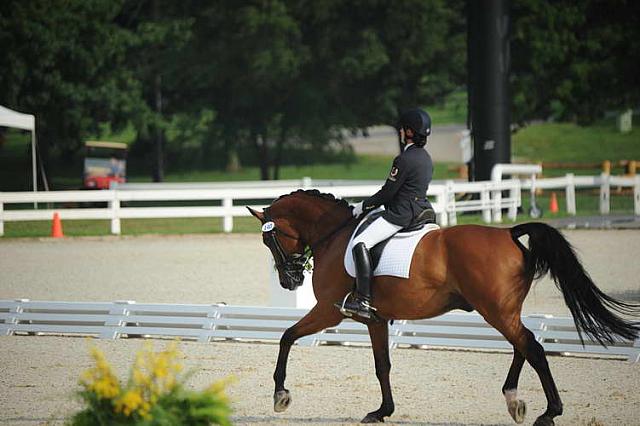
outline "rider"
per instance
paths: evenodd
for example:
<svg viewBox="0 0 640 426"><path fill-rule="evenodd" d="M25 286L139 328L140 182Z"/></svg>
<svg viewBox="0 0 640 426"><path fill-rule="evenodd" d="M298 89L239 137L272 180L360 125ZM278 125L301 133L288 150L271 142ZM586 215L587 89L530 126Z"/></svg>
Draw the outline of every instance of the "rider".
<svg viewBox="0 0 640 426"><path fill-rule="evenodd" d="M433 167L431 157L424 148L431 131L431 118L425 111L416 108L405 112L400 117L398 124L403 145L402 153L395 158L389 175L383 187L371 197L352 206L352 213L354 217L367 213L381 205L385 205L385 213L354 239L352 252L356 268L356 291L353 297L344 302L342 308L346 312L365 318L371 318L375 309L370 305L372 268L369 250L378 243L390 237L402 229L411 225L420 214L431 207L425 195L432 177Z"/></svg>

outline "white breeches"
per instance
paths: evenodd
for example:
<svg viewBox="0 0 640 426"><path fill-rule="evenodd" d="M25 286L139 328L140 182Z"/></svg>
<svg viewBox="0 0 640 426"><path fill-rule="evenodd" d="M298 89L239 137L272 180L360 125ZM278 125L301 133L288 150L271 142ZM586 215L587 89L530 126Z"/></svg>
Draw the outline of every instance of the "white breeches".
<svg viewBox="0 0 640 426"><path fill-rule="evenodd" d="M382 217L378 217L372 224L353 240L353 246L360 243L364 243L366 248L370 250L374 246L378 243L390 237L402 229L402 226L396 225L387 221Z"/></svg>

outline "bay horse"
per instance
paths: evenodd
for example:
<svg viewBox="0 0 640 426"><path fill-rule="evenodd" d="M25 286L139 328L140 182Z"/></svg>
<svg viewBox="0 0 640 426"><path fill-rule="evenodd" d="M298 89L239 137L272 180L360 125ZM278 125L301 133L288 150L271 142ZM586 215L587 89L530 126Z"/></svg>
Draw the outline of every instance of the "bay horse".
<svg viewBox="0 0 640 426"><path fill-rule="evenodd" d="M554 425L553 418L562 414L563 406L549 368L543 347L521 321L522 304L534 280L549 272L561 291L572 314L581 339L584 333L604 346L621 339L635 340L640 331L640 327L617 314L638 316L640 305L618 301L600 291L586 273L567 240L554 228L542 223L525 223L507 229L476 225L462 225L431 231L422 238L412 257L409 279L386 276L374 277L372 303L382 321L361 320L368 328L374 355L376 373L382 393L382 406L364 416L362 423L382 422L394 412L394 405L389 378L390 366L388 336L388 319L409 320L435 317L453 309L475 310L510 342L514 349L512 362L502 389L510 415L518 424L525 420L526 404L517 397L518 380L525 360L533 367L540 379L547 401L547 409L535 421L534 425ZM286 365L291 346L297 339L340 324L344 317L333 304L340 301L352 290L354 279L345 272L343 259L348 241L358 222L353 218L348 202L314 190L299 190L277 199L261 213L247 207L254 216L261 221L263 241L274 257L281 285L292 291L303 283L303 273L308 256L314 255L313 288L317 303L300 321L285 331L282 337L275 372L274 410L281 413L291 404L291 394L285 387ZM529 235L528 248L519 239L522 235Z"/></svg>

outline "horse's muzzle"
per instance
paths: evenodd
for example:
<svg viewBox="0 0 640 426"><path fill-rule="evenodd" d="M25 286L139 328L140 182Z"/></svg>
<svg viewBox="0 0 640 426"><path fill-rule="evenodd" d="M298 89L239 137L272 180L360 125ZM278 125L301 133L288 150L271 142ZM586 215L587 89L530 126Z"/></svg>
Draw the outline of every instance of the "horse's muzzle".
<svg viewBox="0 0 640 426"><path fill-rule="evenodd" d="M290 270L285 270L279 273L280 283L282 287L286 289L291 291L295 290L302 285L304 281L304 277L303 270Z"/></svg>

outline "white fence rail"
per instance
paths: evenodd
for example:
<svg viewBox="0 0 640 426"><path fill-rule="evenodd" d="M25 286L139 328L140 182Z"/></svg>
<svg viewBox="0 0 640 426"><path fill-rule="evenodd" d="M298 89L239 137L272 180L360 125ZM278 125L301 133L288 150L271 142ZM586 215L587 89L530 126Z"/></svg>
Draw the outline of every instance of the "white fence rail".
<svg viewBox="0 0 640 426"><path fill-rule="evenodd" d="M606 215L610 213L610 199L611 187L630 188L633 190L634 207L634 214L640 217L640 175L632 176L612 176L604 173L598 176L576 176L573 174L568 174L563 177L540 179L535 180L535 188L542 189L565 189L567 208L567 213L574 215L576 214L576 208L575 189L587 189L591 188L600 190L600 198L599 209L601 214ZM532 181L529 179L522 181L522 189L531 189Z"/></svg>
<svg viewBox="0 0 640 426"><path fill-rule="evenodd" d="M205 342L220 340L259 341L279 340L284 330L291 326L307 313L306 309L193 304L140 304L130 301L110 302L67 302L20 300L0 300L0 335L38 334L89 335L109 339L124 337L177 337ZM411 321L396 321L389 329L390 347L442 347L497 350L511 350L511 345L477 313L448 313L432 319ZM604 355L621 357L637 363L640 359L640 340L623 342L605 348L587 339L582 347L571 318L561 318L539 315L523 316L523 323L531 330L548 353ZM371 344L365 325L347 320L337 326L299 340L300 345L341 344Z"/></svg>
<svg viewBox="0 0 640 426"><path fill-rule="evenodd" d="M259 200L262 204L251 206L255 208L263 207L279 196L300 188L313 188L345 198L355 199L369 197L381 187L377 182L339 181L316 181L306 178L299 181L266 182L210 184L206 183L162 185L162 189L150 189L152 184L129 185L127 189L115 189L100 191L4 192L0 192L0 236L4 234L4 222L13 221L51 220L54 212L59 212L62 220L85 219L111 220L111 234L121 234L121 219L148 218L185 218L200 217L223 218L223 230L230 233L233 229L233 217L249 216L243 202L247 200ZM532 180L512 180L471 182L445 181L433 182L428 191L441 226L457 224L457 212L481 211L485 222L501 221L501 209L507 209L509 219L515 220L522 199L521 190L531 189ZM535 180L535 188L548 189L562 189L566 190L567 210L568 214L576 214L575 188L600 188L600 212L608 215L610 211L610 186L633 188L634 206L635 215L640 215L640 176L630 177L602 176L575 176L569 173L566 177ZM126 203L145 202L170 202L189 201L209 202L213 205L168 207L129 207ZM32 203L65 203L70 205L57 208L30 209ZM104 203L107 207L97 208L78 208L77 204ZM470 200L456 200L456 194L478 194ZM21 204L29 207L18 209L4 207L13 204ZM508 191L508 196L503 196L501 191Z"/></svg>
<svg viewBox="0 0 640 426"><path fill-rule="evenodd" d="M257 185L252 187L241 186L226 188L215 187L207 188L203 187L171 189L149 189L127 190L115 189L100 191L7 192L0 192L0 235L4 235L4 222L12 221L51 220L54 212L59 212L61 219L102 219L111 221L111 234L121 234L121 219L153 218L223 217L223 231L230 233L233 229L233 217L250 216L242 202L246 200L262 200L263 204L250 206L254 208L264 207L277 197L300 188L300 186L265 186ZM491 211L490 191L507 190L513 195L499 201L501 206L515 212L520 202L520 182L516 180L509 180L497 183L485 182L459 184L449 180L446 184L434 184L429 190L428 195L434 199L433 206L438 216L438 222L444 226L450 223L455 224L457 211L466 211L471 209ZM315 186L319 191L331 193L338 197L355 199L368 197L380 189L380 185L371 183L344 185L341 181L340 185ZM38 209L4 209L5 204L68 203L74 204L91 203L107 203L105 208L87 208L69 207ZM220 205L201 206L157 207L133 207L122 204L132 202L166 202L169 201L209 201ZM460 191L481 193L480 202L455 202L455 193ZM302 188L309 187L310 181L303 181Z"/></svg>

